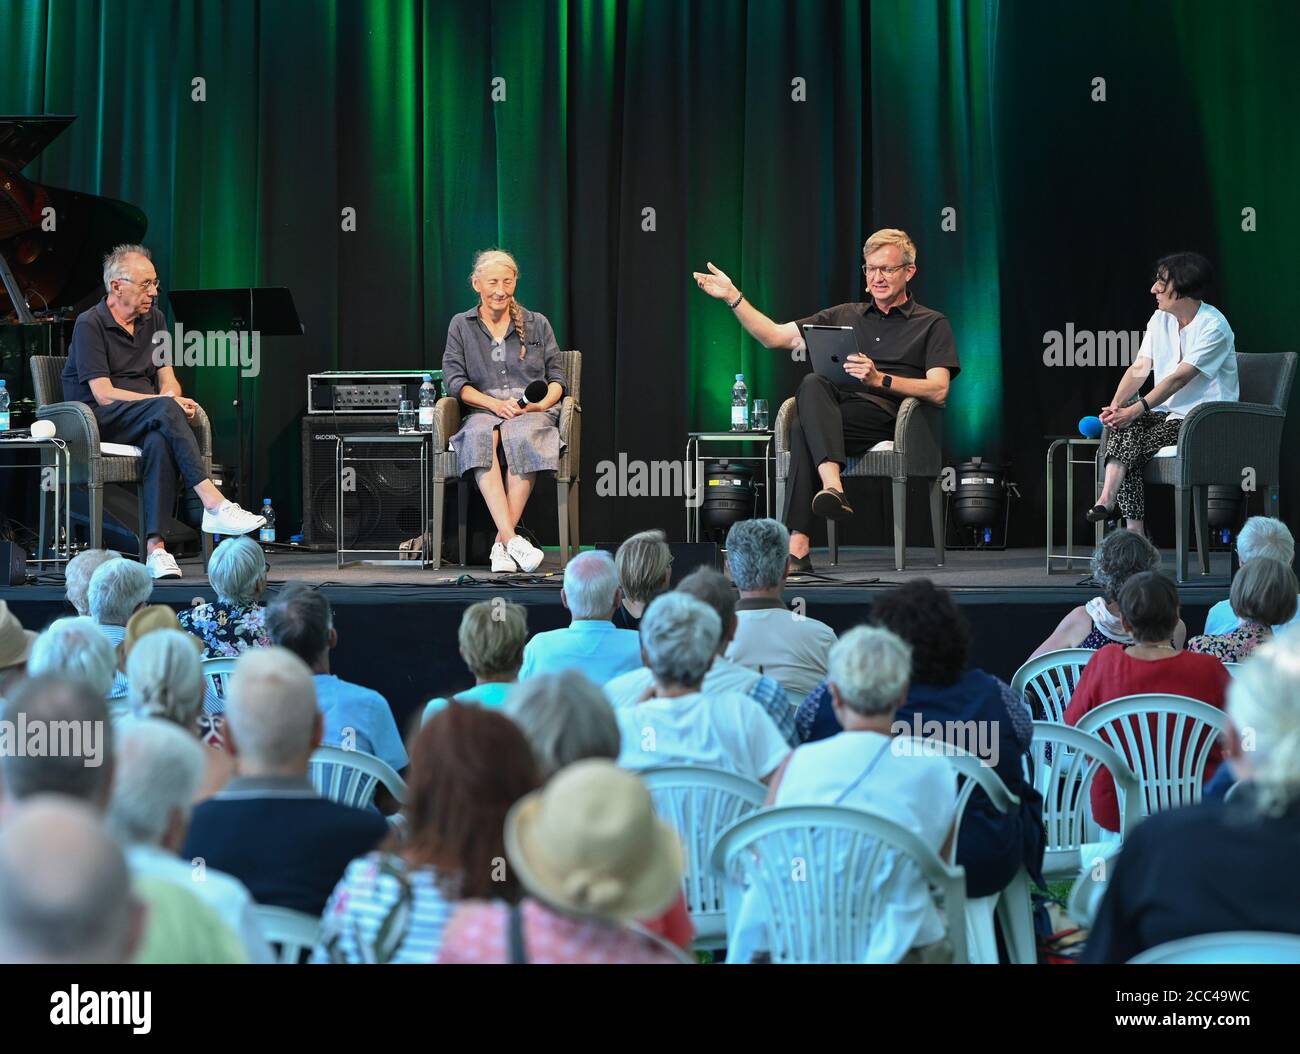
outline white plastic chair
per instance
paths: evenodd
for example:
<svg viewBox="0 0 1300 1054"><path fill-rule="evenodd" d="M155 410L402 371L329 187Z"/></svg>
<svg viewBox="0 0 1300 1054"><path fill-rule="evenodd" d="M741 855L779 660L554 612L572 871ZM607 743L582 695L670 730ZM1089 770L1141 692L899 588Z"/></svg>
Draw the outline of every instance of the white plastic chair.
<svg viewBox="0 0 1300 1054"><path fill-rule="evenodd" d="M1100 848L1095 856L1084 862L1080 872L1070 891L1066 909L1070 918L1087 928L1092 928L1109 880L1112 867L1122 848L1121 844L1114 843Z"/></svg>
<svg viewBox="0 0 1300 1054"><path fill-rule="evenodd" d="M1030 705L1033 716L1059 723L1064 721L1064 714L1084 668L1096 652L1090 649L1070 648L1047 652L1025 662L1015 673L1010 686L1018 698L1025 698Z"/></svg>
<svg viewBox="0 0 1300 1054"><path fill-rule="evenodd" d="M213 657L201 659L201 670L205 684L204 712L211 715L223 713L225 709L225 701L229 679L234 670L238 657Z"/></svg>
<svg viewBox="0 0 1300 1054"><path fill-rule="evenodd" d="M1124 755L1141 782L1143 815L1201 801L1206 764L1216 741L1227 725L1225 713L1207 703L1182 696L1150 693L1123 697L1099 706L1081 717L1077 725L1081 731L1101 737Z"/></svg>
<svg viewBox="0 0 1300 1054"><path fill-rule="evenodd" d="M1240 671L1242 663L1238 662L1223 662L1223 666L1231 676L1235 678Z"/></svg>
<svg viewBox="0 0 1300 1054"><path fill-rule="evenodd" d="M1300 935L1271 932L1238 931L1199 935L1173 941L1145 950L1130 960L1129 964L1300 964Z"/></svg>
<svg viewBox="0 0 1300 1054"><path fill-rule="evenodd" d="M909 859L937 892L955 962L967 962L965 870L950 865L910 830L862 810L841 806L783 806L764 809L736 821L720 835L711 855L713 871L745 880L758 891L766 902L769 947L773 964L865 963L872 933L888 903L897 867ZM801 863L796 878L794 862Z"/></svg>
<svg viewBox="0 0 1300 1054"><path fill-rule="evenodd" d="M1046 833L1043 875L1050 880L1076 876L1083 865L1083 847L1088 844L1091 819L1090 793L1093 780L1102 766L1109 772L1115 784L1120 807L1120 841L1143 816L1140 781L1120 754L1096 736L1060 723L1034 721L1031 749L1035 788L1043 798L1043 815ZM1050 763L1046 757L1049 747L1054 755Z"/></svg>
<svg viewBox="0 0 1300 1054"><path fill-rule="evenodd" d="M282 907L254 904L253 913L261 932L272 948L278 964L296 964L316 946L320 931L320 918Z"/></svg>
<svg viewBox="0 0 1300 1054"><path fill-rule="evenodd" d="M1037 964L1037 950L1033 922L1029 875L1023 865L1009 884L997 893L977 898L968 898L966 904L968 954L971 963L994 964L999 963L994 922L995 915L1001 922L1011 961L1017 964ZM973 755L946 747L944 754L963 778L958 791L954 835L948 862L955 866L962 822L966 809L977 786L982 789L999 812L1009 814L1020 809L1022 800L1009 790L997 772Z"/></svg>
<svg viewBox="0 0 1300 1054"><path fill-rule="evenodd" d="M371 805L378 785L382 782L397 803L404 805L406 801L406 785L399 775L388 765L377 757L358 751L322 746L314 751L309 762L309 778L316 789L322 796L337 803L358 808L367 808Z"/></svg>
<svg viewBox="0 0 1300 1054"><path fill-rule="evenodd" d="M757 782L729 772L700 766L662 766L643 771L641 775L659 815L677 831L685 851L684 895L695 933L695 946L713 950L725 946L727 931L725 883L711 871L709 855L719 834L736 820L763 806L768 789Z"/></svg>

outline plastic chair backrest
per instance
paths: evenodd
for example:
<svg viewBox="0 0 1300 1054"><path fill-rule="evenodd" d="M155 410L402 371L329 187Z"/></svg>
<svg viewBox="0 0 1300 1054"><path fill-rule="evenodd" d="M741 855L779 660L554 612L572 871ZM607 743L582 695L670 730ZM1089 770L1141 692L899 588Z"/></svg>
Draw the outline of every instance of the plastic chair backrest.
<svg viewBox="0 0 1300 1054"><path fill-rule="evenodd" d="M1047 652L1025 662L1016 672L1010 685L1017 697L1026 698L1035 719L1062 722L1067 707L1084 668L1096 652L1090 649L1070 648Z"/></svg>
<svg viewBox="0 0 1300 1054"><path fill-rule="evenodd" d="M233 672L238 657L214 657L201 659L201 672L204 678L206 691L205 710L212 712L223 712L229 678Z"/></svg>
<svg viewBox="0 0 1300 1054"><path fill-rule="evenodd" d="M1076 725L1082 731L1102 737L1124 756L1141 782L1143 815L1200 801L1206 766L1216 741L1227 725L1224 712L1202 701L1176 695L1151 693L1127 696L1106 703L1086 713Z"/></svg>
<svg viewBox="0 0 1300 1054"><path fill-rule="evenodd" d="M1235 678L1239 673L1241 666L1241 662L1223 662L1223 666L1231 676Z"/></svg>
<svg viewBox="0 0 1300 1054"><path fill-rule="evenodd" d="M301 912L275 906L253 905L253 913L259 929L277 956L276 962L280 964L298 964L306 953L310 953L317 942L320 929L320 918Z"/></svg>
<svg viewBox="0 0 1300 1054"><path fill-rule="evenodd" d="M684 894L698 942L726 936L725 883L711 869L709 855L719 834L739 818L761 807L766 799L767 788L759 783L729 772L698 766L662 766L643 771L641 775L660 817L677 831L685 851Z"/></svg>
<svg viewBox="0 0 1300 1054"><path fill-rule="evenodd" d="M1131 964L1300 964L1300 935L1270 932L1237 931L1198 935L1169 942L1146 950L1129 960Z"/></svg>
<svg viewBox="0 0 1300 1054"><path fill-rule="evenodd" d="M982 789L999 812L1005 814L1020 809L1021 799L1009 790L994 768L987 766L976 756L945 745L942 753L956 769L961 779L956 800L955 821L955 833L950 848L949 863L956 863L958 843L964 814L976 787Z"/></svg>
<svg viewBox="0 0 1300 1054"><path fill-rule="evenodd" d="M378 785L382 783L399 804L406 804L406 785L399 775L387 764L374 756L358 751L322 746L314 751L309 762L309 778L319 793L328 800L358 808L367 808L373 800Z"/></svg>
<svg viewBox="0 0 1300 1054"><path fill-rule="evenodd" d="M880 923L903 865L910 861L937 892L955 962L967 962L965 870L947 864L913 832L866 811L842 806L783 806L761 810L735 822L718 838L711 857L714 871L745 878L766 901L768 938L773 963L865 963L874 928Z"/></svg>

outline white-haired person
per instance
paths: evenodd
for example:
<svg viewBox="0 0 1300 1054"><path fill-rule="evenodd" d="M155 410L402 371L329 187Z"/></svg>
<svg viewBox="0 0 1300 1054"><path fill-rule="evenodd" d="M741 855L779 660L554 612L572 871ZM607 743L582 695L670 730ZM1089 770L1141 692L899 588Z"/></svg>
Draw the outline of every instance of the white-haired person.
<svg viewBox="0 0 1300 1054"><path fill-rule="evenodd" d="M298 657L282 647L255 649L240 657L230 683L225 730L227 745L236 762L237 774L223 789L194 808L182 856L188 859L199 858L244 882L259 904L268 904L319 916L349 861L374 849L388 834L388 824L377 812L349 807L321 798L308 777L310 757L321 741L323 724L310 668Z"/></svg>
<svg viewBox="0 0 1300 1054"><path fill-rule="evenodd" d="M182 860L178 854L188 827L192 806L204 777L206 763L203 749L192 735L169 720L149 718L124 724L118 737L113 786L106 819L108 829L123 846L132 875L173 883L193 891L241 940L251 963L271 963L271 951L256 922L253 899L245 886L235 878L203 863L200 870L190 859Z"/></svg>
<svg viewBox="0 0 1300 1054"><path fill-rule="evenodd" d="M1228 694L1225 751L1227 762L1244 783L1228 802L1210 801L1152 814L1128 834L1109 881L1083 956L1087 962L1124 963L1145 949L1182 938L1208 933L1263 931L1300 934L1300 904L1290 880L1300 866L1300 631L1290 630L1259 648L1231 683Z"/></svg>
<svg viewBox="0 0 1300 1054"><path fill-rule="evenodd" d="M1274 626L1285 626L1295 618L1297 607L1297 578L1289 565L1268 557L1256 557L1239 569L1232 582L1230 597L1231 606L1239 621L1235 629L1225 633L1196 636L1187 642L1187 651L1217 656L1223 662L1242 662L1259 646L1274 635Z"/></svg>
<svg viewBox="0 0 1300 1054"><path fill-rule="evenodd" d="M896 711L906 702L911 672L911 647L889 629L862 625L848 632L832 647L828 685L834 710L842 730L831 738L801 746L792 753L771 782L768 802L774 805L842 805L871 812L912 832L937 853L944 853L953 833L956 798L956 772L941 754L906 748L916 740L893 736ZM893 885L890 900L871 934L865 962L876 963L943 961L951 956L942 921L925 880L912 863L895 863L896 874L882 881ZM728 962L749 962L766 947L766 926L770 911L757 888L746 892L728 945ZM832 876L809 876L811 881L830 882Z"/></svg>
<svg viewBox="0 0 1300 1054"><path fill-rule="evenodd" d="M160 295L160 283L147 248L137 244L118 245L105 257L103 268L104 299L77 317L62 381L65 400L86 403L94 414L102 441L139 446L142 477L141 494L146 533L146 567L154 578L180 578L180 568L167 550L163 530L175 508L177 475L194 491L203 507L202 532L236 536L259 529L266 521L226 499L209 477L191 422L199 411L197 402L184 396L170 360L157 361L155 336L168 334L166 319L156 303Z"/></svg>
<svg viewBox="0 0 1300 1054"><path fill-rule="evenodd" d="M471 604L463 613L458 630L458 651L475 681L474 686L453 694L457 700L495 709L504 707L508 695L518 678L528 633L526 608L522 605L496 598ZM439 696L426 703L422 720L427 721L447 704L447 699Z"/></svg>
<svg viewBox="0 0 1300 1054"><path fill-rule="evenodd" d="M113 646L90 617L68 617L55 620L33 642L27 665L28 676L56 675L81 685L98 698L108 700L115 682L117 657ZM125 697L114 701L116 714L126 714Z"/></svg>
<svg viewBox="0 0 1300 1054"><path fill-rule="evenodd" d="M621 588L621 602L614 614L613 621L618 628L637 630L646 606L656 597L668 589L671 579L672 554L663 531L656 529L639 532L629 537L619 546L615 554L615 563Z"/></svg>
<svg viewBox="0 0 1300 1054"><path fill-rule="evenodd" d="M472 474L498 530L491 552L491 569L495 572L535 571L545 555L516 531L539 472L558 470L561 449L558 404L564 395L563 376L555 334L547 317L522 307L516 296L520 268L511 254L494 248L476 254L469 282L479 299L473 308L452 317L442 360L444 390L459 400L464 412L460 429L450 442L461 475ZM520 405L526 388L534 382L547 382L547 394L539 401Z"/></svg>
<svg viewBox="0 0 1300 1054"><path fill-rule="evenodd" d="M632 926L636 920L659 915L680 895L684 853L675 831L657 816L649 793L639 779L602 759L588 759L565 768L540 789L522 797L507 813L504 829L506 863L526 894L517 906L496 899L465 902L444 930L438 962L449 964L675 964L682 960L660 939Z"/></svg>
<svg viewBox="0 0 1300 1054"><path fill-rule="evenodd" d="M77 615L85 616L90 614L88 596L90 578L98 567L109 560L121 558L121 554L113 550L101 549L86 549L74 556L65 566L65 596L74 609Z"/></svg>
<svg viewBox="0 0 1300 1054"><path fill-rule="evenodd" d="M1295 555L1295 542L1291 531L1281 519L1267 516L1255 516L1247 519L1236 539L1236 550L1240 563L1243 567L1257 557L1271 558L1289 566L1293 566ZM1241 620L1230 597L1213 605L1207 615L1204 634L1214 636L1229 633L1238 628ZM1273 625L1274 633L1280 633L1283 629L1300 624L1300 610L1284 623Z"/></svg>
<svg viewBox="0 0 1300 1054"><path fill-rule="evenodd" d="M837 637L828 625L787 607L784 600L785 565L789 534L784 526L773 519L754 519L737 522L727 533L727 568L741 598L736 606L738 625L724 656L731 661L781 682L791 706L796 708L825 676L830 648Z"/></svg>
<svg viewBox="0 0 1300 1054"><path fill-rule="evenodd" d="M125 637L127 624L134 613L148 603L153 587L151 575L144 565L132 560L121 559L103 562L91 575L87 596L90 616L115 649L121 645ZM119 673L115 677L109 696L110 699L124 699L127 693L126 675Z"/></svg>
<svg viewBox="0 0 1300 1054"><path fill-rule="evenodd" d="M853 511L843 493L841 474L846 462L882 441L893 441L899 408L903 400L911 396L937 406L945 405L950 383L960 370L953 330L945 315L917 303L907 285L916 273L917 247L905 231L887 228L872 233L862 248L867 300L834 306L797 321L776 323L751 304L724 273L709 262L709 273L695 272L693 278L704 292L729 304L741 326L767 349L797 350L804 348L804 324L852 328L857 351L846 359L843 378L835 383L811 371L796 391L797 418L790 427L790 461L786 506L781 515L789 529L790 571L810 571L810 536L814 515L838 522L851 516Z"/></svg>
<svg viewBox="0 0 1300 1054"><path fill-rule="evenodd" d="M539 673L553 673L572 668L580 669L594 682L601 684L641 665L640 644L636 632L616 627L611 620L620 601L621 590L614 560L607 552L597 550L580 553L567 563L560 598L572 619L566 628L537 633L527 642L518 680L523 681Z"/></svg>
<svg viewBox="0 0 1300 1054"><path fill-rule="evenodd" d="M128 702L132 716L141 719L159 719L174 723L199 743L203 762L203 774L193 800L207 800L231 779L235 770L234 759L213 738L211 726L205 724L202 711L205 689L199 658L199 646L193 637L177 629L159 629L145 635L131 648L127 658Z"/></svg>
<svg viewBox="0 0 1300 1054"><path fill-rule="evenodd" d="M195 604L178 614L181 628L202 640L205 658L236 656L251 648L269 646L271 642L265 623L265 605L261 603L266 588L269 568L261 547L254 539L246 536L225 539L214 551L209 561L208 580L216 595L216 601Z"/></svg>
<svg viewBox="0 0 1300 1054"><path fill-rule="evenodd" d="M1097 545L1091 558L1091 577L1102 593L1067 613L1049 637L1031 654L1030 659L1049 651L1072 648L1098 650L1110 643L1133 644L1133 638L1124 627L1117 599L1122 587L1135 574L1159 570L1160 553L1145 536L1131 531L1111 531ZM1181 617L1169 641L1175 649L1181 649L1186 641L1187 629Z"/></svg>
<svg viewBox="0 0 1300 1054"><path fill-rule="evenodd" d="M660 765L696 765L726 770L756 781L767 781L790 752L789 745L767 713L749 695L725 691L708 695L701 690L702 682L715 657L722 630L720 616L702 601L680 592L669 592L653 600L643 619L640 633L642 655L655 680L652 694L640 702L620 707L616 713L622 737L619 765L636 771Z"/></svg>
<svg viewBox="0 0 1300 1054"><path fill-rule="evenodd" d="M738 627L736 608L738 596L734 585L723 575L712 568L700 567L682 579L675 590L699 599L713 609L719 616L723 629L716 654L701 684L702 693L739 692L753 698L773 720L781 734L792 747L799 742L795 725L796 709L790 705L784 689L778 681L725 658L725 653ZM612 706L617 707L641 700L654 684L654 676L647 666L638 669L615 678L605 684L604 692Z"/></svg>

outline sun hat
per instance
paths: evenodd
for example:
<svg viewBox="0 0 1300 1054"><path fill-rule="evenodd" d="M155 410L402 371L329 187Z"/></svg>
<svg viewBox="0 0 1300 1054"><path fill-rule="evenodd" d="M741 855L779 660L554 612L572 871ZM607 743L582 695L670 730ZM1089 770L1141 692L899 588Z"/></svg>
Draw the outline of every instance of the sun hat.
<svg viewBox="0 0 1300 1054"><path fill-rule="evenodd" d="M118 649L121 668L125 669L125 664L131 650L146 635L157 630L168 629L183 631L175 612L168 605L156 604L146 606L136 611L127 622L125 635ZM198 652L203 652L203 643L198 637L187 634Z"/></svg>
<svg viewBox="0 0 1300 1054"><path fill-rule="evenodd" d="M657 817L649 792L637 776L604 759L586 759L560 770L543 788L519 799L507 815L504 832L506 854L524 888L539 900L566 913L621 921L652 918L664 912L678 893L683 869L683 851L675 831Z"/></svg>
<svg viewBox="0 0 1300 1054"><path fill-rule="evenodd" d="M5 601L0 601L0 669L12 667L27 661L33 643L38 636L36 632L24 629L17 617L10 611Z"/></svg>

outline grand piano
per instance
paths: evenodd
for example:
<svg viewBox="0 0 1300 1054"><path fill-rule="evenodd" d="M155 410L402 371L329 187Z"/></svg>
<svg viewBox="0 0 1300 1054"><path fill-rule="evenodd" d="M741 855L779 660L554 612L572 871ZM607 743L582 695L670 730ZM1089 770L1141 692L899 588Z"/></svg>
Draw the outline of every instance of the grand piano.
<svg viewBox="0 0 1300 1054"><path fill-rule="evenodd" d="M10 392L14 428L28 425L35 411L28 360L34 355L66 355L74 317L102 297L102 258L117 244L141 242L147 226L146 214L129 203L96 195L44 185L20 174L72 123L76 116L39 115L35 116L0 116L0 372Z"/></svg>

